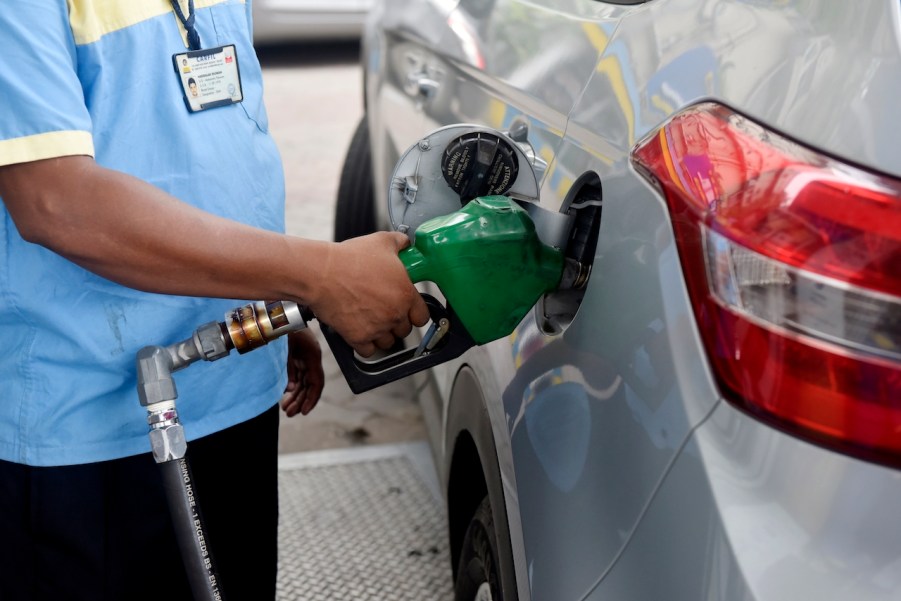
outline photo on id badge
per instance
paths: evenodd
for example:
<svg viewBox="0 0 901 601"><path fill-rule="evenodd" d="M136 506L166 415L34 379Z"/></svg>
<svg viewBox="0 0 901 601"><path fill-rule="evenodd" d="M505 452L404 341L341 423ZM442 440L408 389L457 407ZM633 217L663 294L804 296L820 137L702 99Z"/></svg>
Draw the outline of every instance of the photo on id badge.
<svg viewBox="0 0 901 601"><path fill-rule="evenodd" d="M175 54L172 60L181 82L186 106L191 113L241 102L243 98L237 56L234 44L219 47Z"/></svg>

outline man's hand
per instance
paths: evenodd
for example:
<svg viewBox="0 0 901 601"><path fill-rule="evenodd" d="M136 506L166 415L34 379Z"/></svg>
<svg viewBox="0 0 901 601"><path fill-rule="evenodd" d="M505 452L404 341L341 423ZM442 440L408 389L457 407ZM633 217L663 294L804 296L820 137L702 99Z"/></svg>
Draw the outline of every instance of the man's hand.
<svg viewBox="0 0 901 601"><path fill-rule="evenodd" d="M411 282L402 263L398 258L397 253L409 245L408 237L400 233L379 232L335 244L329 252L322 279L314 297L307 302L318 319L332 327L362 356L371 356L377 348L390 349L397 339L406 337L414 325L421 326L429 321L429 312L427 306Z"/></svg>
<svg viewBox="0 0 901 601"><path fill-rule="evenodd" d="M324 384L324 373L321 360L322 356L320 346L315 336L308 329L288 334L288 355L287 366L288 382L283 395L280 400L280 406L288 417L293 417L299 412L306 415L313 409L320 399Z"/></svg>

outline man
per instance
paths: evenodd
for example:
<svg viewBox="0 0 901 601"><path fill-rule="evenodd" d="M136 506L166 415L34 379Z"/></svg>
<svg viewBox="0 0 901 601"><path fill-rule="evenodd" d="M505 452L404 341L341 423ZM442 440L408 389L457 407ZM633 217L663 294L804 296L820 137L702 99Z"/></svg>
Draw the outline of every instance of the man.
<svg viewBox="0 0 901 601"><path fill-rule="evenodd" d="M396 255L408 243L402 234L379 233L337 244L288 237L283 234L283 176L262 103L262 80L250 38L251 5L232 0L206 0L199 8L157 0L33 0L14 10L0 11L4 55L0 67L0 331L0 600L190 599L148 439L145 413L136 396L134 357L139 347L183 340L201 323L222 319L225 311L249 299L288 299L304 304L366 356L427 321L428 312ZM318 344L304 333L292 337L290 354L283 343L178 372L179 410L190 443L188 451L225 593L232 599L274 599L275 572L277 399L289 415L311 410L318 400L323 380ZM195 75L241 90L223 97L211 83L209 96L189 104L179 70L185 58Z"/></svg>

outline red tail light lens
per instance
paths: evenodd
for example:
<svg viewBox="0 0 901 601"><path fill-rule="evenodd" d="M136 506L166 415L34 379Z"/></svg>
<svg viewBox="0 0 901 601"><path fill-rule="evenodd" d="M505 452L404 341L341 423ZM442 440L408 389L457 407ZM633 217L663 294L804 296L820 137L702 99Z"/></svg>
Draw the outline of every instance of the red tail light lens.
<svg viewBox="0 0 901 601"><path fill-rule="evenodd" d="M721 106L707 102L680 113L634 149L631 160L638 171L661 188L669 207L691 300L711 364L725 397L755 416L803 438L845 453L896 466L901 465L901 182L855 168L809 150Z"/></svg>

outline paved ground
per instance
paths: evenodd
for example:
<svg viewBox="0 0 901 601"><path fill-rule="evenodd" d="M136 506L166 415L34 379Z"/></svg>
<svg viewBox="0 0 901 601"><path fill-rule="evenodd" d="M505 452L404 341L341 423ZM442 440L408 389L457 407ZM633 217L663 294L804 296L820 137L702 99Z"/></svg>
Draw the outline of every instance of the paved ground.
<svg viewBox="0 0 901 601"><path fill-rule="evenodd" d="M453 597L445 515L427 444L421 442L316 451L281 455L279 465L280 520L277 601L451 601Z"/></svg>
<svg viewBox="0 0 901 601"><path fill-rule="evenodd" d="M282 153L286 172L288 233L321 240L331 240L333 227L333 210L343 158L355 127L362 114L362 76L358 62L359 49L356 45L311 46L307 45L260 49L270 129ZM359 395L353 395L344 381L323 340L327 382L322 401L311 414L283 420L279 445L282 453L321 449L331 449L373 444L424 440L426 436L418 406L414 401L411 386L406 382L399 382Z"/></svg>

